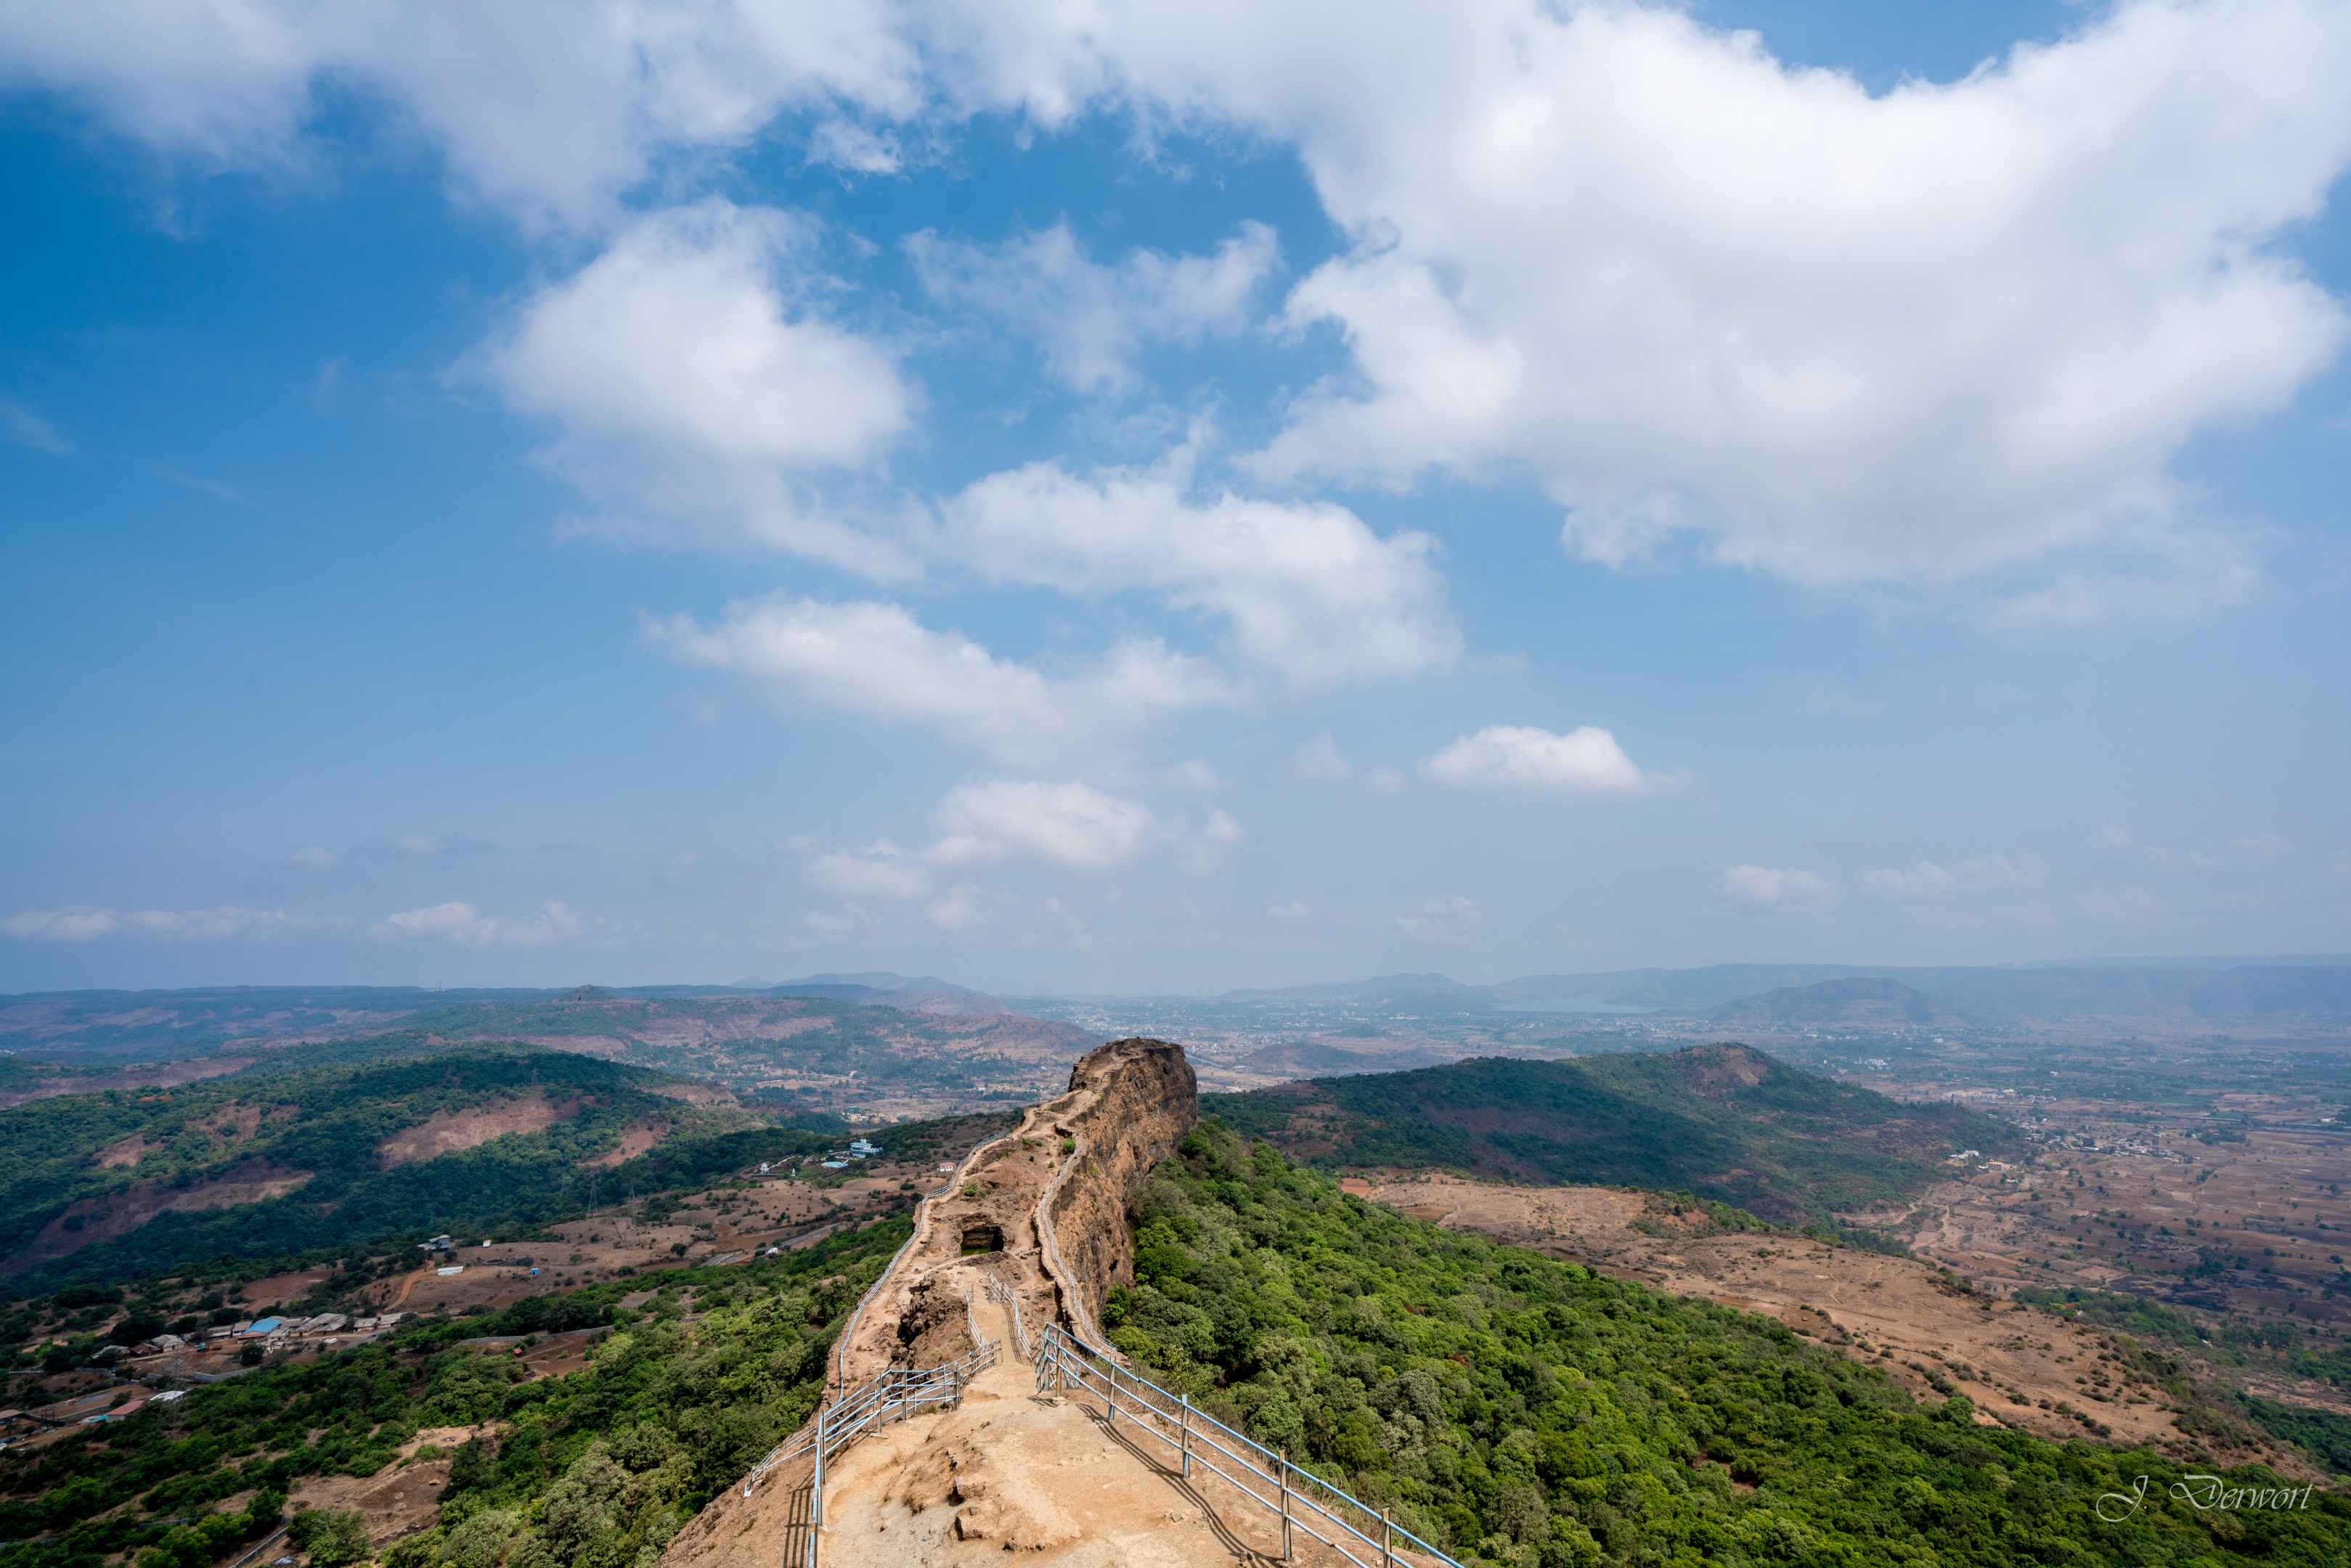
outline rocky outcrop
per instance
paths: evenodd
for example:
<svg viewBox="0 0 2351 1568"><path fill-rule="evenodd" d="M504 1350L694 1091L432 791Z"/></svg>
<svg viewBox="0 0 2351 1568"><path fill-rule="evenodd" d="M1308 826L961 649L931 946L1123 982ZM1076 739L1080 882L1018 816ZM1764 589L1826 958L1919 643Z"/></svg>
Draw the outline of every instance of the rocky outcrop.
<svg viewBox="0 0 2351 1568"><path fill-rule="evenodd" d="M1043 1264L1055 1287L1059 1317L1070 1327L1097 1341L1100 1308L1113 1285L1133 1282L1132 1240L1127 1223L1128 1206L1157 1163L1172 1155L1196 1123L1196 1078L1179 1045L1153 1039L1133 1038L1109 1043L1081 1059L1072 1069L1069 1092L1042 1108L1056 1136L1072 1138L1078 1145L1040 1207L1048 1241Z"/></svg>
<svg viewBox="0 0 2351 1568"><path fill-rule="evenodd" d="M1196 1078L1179 1045L1133 1038L1106 1044L1078 1061L1062 1096L1028 1110L1016 1131L975 1150L940 1190L919 1205L913 1238L864 1298L835 1348L830 1401L884 1369L944 1365L973 1348L976 1335L1002 1342L1004 1355L973 1389L973 1408L895 1426L847 1449L840 1473L829 1472L828 1500L856 1493L882 1508L892 1534L857 1535L873 1563L930 1562L925 1553L977 1541L1046 1552L1084 1540L1119 1538L1144 1491L1105 1513L1102 1483L1089 1479L1083 1509L1054 1501L1056 1487L1113 1452L1076 1409L1032 1406L1027 1352L1019 1341L1053 1322L1098 1342L1098 1312L1110 1286L1134 1277L1126 1209L1153 1168L1176 1151L1196 1122ZM663 1568L770 1568L807 1519L809 1465L804 1458L751 1490L730 1486L675 1537L663 1557ZM1109 1561L1198 1561L1187 1547ZM1041 1491L1030 1472L1076 1465ZM987 1406L997 1399L1019 1404L1018 1421ZM833 1537L828 1553L850 1550L848 1541ZM1205 1542L1215 1539L1207 1525L1191 1521ZM1154 1530L1173 1529L1170 1513L1152 1522Z"/></svg>

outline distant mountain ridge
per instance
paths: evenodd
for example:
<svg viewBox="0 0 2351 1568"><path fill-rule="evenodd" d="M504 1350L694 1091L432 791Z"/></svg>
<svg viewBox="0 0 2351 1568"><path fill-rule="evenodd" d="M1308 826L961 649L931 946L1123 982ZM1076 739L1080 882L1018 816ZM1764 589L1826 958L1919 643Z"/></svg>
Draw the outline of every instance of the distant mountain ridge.
<svg viewBox="0 0 2351 1568"><path fill-rule="evenodd" d="M1949 1168L1941 1162L1965 1147L1992 1155L2022 1146L2022 1134L2011 1124L1953 1103L1911 1104L1798 1070L1747 1045L1732 1043L1552 1061L1489 1057L1408 1071L1326 1078L1239 1093L1201 1095L1201 1109L1247 1135L1266 1137L1287 1154L1323 1166L1444 1166L1483 1176L1527 1182L1615 1184L1691 1192L1788 1223L1909 1198Z"/></svg>
<svg viewBox="0 0 2351 1568"><path fill-rule="evenodd" d="M1707 1014L1729 1005L1844 981L1893 982L1924 998L1938 1015L1903 1019L1905 1026L1952 1027L1968 1020L1995 1023L2034 1018L2168 1013L2218 1020L2276 1014L2351 1015L2351 959L2314 955L2246 961L2214 959L2149 960L2142 967L2113 959L2012 966L1936 967L1737 964L1677 970L1654 968L1524 977L1477 987L1436 973L1382 976L1364 980L1224 993L1217 1001L1321 1001L1413 1012L1475 1013L1499 1009L1539 1010L1544 1002Z"/></svg>
<svg viewBox="0 0 2351 1568"><path fill-rule="evenodd" d="M1970 1021L1898 980L1873 977L1851 977L1799 988L1785 988L1712 1009L1703 1016L1733 1028L1793 1028L1810 1024L1850 1026L1962 1028Z"/></svg>
<svg viewBox="0 0 2351 1568"><path fill-rule="evenodd" d="M0 1092L5 1092L6 1056L99 1064L107 1061L165 1062L219 1053L434 1027L449 1036L483 1033L475 1020L497 1019L499 1031L529 1033L531 1024L588 1005L609 1013L660 1004L722 1010L751 999L741 986L580 987L571 988L364 987L220 987L132 991L101 989L0 995ZM948 1019L1019 1017L1001 998L927 976L912 977L879 972L861 975L820 975L753 992L780 999L819 999ZM576 1020L564 1019L558 1031L577 1034Z"/></svg>

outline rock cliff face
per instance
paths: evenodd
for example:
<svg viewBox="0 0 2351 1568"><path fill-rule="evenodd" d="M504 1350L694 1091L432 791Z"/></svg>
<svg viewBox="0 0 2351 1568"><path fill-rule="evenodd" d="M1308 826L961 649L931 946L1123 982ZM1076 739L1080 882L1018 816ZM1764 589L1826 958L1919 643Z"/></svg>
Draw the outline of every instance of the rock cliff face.
<svg viewBox="0 0 2351 1568"><path fill-rule="evenodd" d="M1054 1134L1079 1140L1077 1154L1040 1204L1040 1217L1056 1246L1046 1248L1045 1269L1054 1284L1061 1320L1089 1338L1099 1340L1099 1311L1111 1286L1133 1281L1132 1243L1126 1218L1127 1206L1158 1162L1172 1155L1196 1123L1196 1076L1177 1044L1134 1037L1104 1045L1074 1064L1067 1094L1041 1108Z"/></svg>
<svg viewBox="0 0 2351 1568"><path fill-rule="evenodd" d="M1073 1409L1030 1409L1028 1341L1051 1321L1099 1343L1098 1310L1112 1283L1133 1280L1126 1208L1155 1164L1174 1154L1196 1122L1196 1077L1178 1045L1133 1038L1106 1044L1079 1061L1062 1096L1028 1110L1017 1130L977 1149L918 1211L914 1236L866 1296L835 1349L831 1401L884 1369L944 1365L974 1348L975 1334L1002 1342L1004 1356L973 1390L977 1401L1009 1400L1036 1420L1070 1426L1061 1436L1021 1436L1007 1424L987 1439L997 1480L956 1480L955 1526L945 1546L982 1538L1039 1549L1101 1528L1026 1492L1018 1479L1035 1464L1093 1477L1092 1462L1111 1452ZM668 1546L662 1568L763 1568L798 1560L785 1545L804 1542L811 1468L805 1457L773 1472L746 1498L739 1486L726 1489ZM931 1464L902 1426L849 1449L842 1476L886 1477L902 1463ZM915 1532L866 1542L892 1564L925 1560ZM1113 1557L1103 1561L1204 1561L1214 1543L1203 1526L1197 1552ZM902 1524L934 1500L928 1492L890 1505ZM927 1435L942 1418L925 1416L914 1425ZM956 1462L969 1471L976 1456L960 1448ZM975 1488L993 1484L1000 1490L985 1500ZM981 1428L999 1418L973 1412ZM1103 1484L1089 1479L1089 1498Z"/></svg>

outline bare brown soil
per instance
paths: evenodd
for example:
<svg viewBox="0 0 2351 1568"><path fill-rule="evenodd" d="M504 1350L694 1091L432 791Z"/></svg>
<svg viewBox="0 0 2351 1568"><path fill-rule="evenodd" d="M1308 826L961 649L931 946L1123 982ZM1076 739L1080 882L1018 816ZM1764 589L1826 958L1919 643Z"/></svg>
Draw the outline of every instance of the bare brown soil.
<svg viewBox="0 0 2351 1568"><path fill-rule="evenodd" d="M31 1087L0 1093L0 1111L43 1098L150 1087L176 1087L190 1082L236 1072L259 1059L254 1055L209 1057L144 1066L106 1073L60 1074Z"/></svg>
<svg viewBox="0 0 2351 1568"><path fill-rule="evenodd" d="M223 1177L185 1188L172 1188L154 1182L137 1183L123 1192L78 1200L46 1226L31 1242L0 1263L0 1276L10 1275L69 1254L82 1247L125 1235L162 1212L201 1212L282 1196L301 1187L315 1173L276 1166L263 1160L249 1160L234 1166ZM79 1229L68 1228L68 1220L80 1220Z"/></svg>
<svg viewBox="0 0 2351 1568"><path fill-rule="evenodd" d="M536 1132L577 1114L581 1105L577 1099L558 1103L540 1091L453 1112L437 1112L422 1123L402 1129L377 1145L380 1163L388 1169L472 1148L507 1134Z"/></svg>
<svg viewBox="0 0 2351 1568"><path fill-rule="evenodd" d="M620 1142L603 1155L580 1162L583 1166L616 1167L629 1160L650 1151L670 1129L668 1123L640 1120L623 1129Z"/></svg>
<svg viewBox="0 0 2351 1568"><path fill-rule="evenodd" d="M401 1447L399 1461L372 1476L307 1477L298 1483L290 1497L295 1509L359 1509L367 1518L371 1547L380 1549L396 1540L431 1527L437 1521L439 1494L448 1482L450 1461L446 1457L419 1461L414 1456L429 1445L445 1455L475 1435L473 1427L423 1428Z"/></svg>
<svg viewBox="0 0 2351 1568"><path fill-rule="evenodd" d="M2062 1404L2111 1427L2114 1444L2144 1443L2186 1457L2223 1444L2192 1442L2173 1427L2173 1401L2159 1388L2119 1378L2090 1330L1981 1291L1970 1291L1926 1261L1877 1255L1779 1232L1674 1236L1672 1216L1653 1216L1643 1195L1602 1188L1510 1186L1429 1173L1367 1183L1367 1197L1448 1228L1478 1232L1660 1288L1776 1317L1798 1333L1881 1370L1916 1396L1936 1397L1935 1379L1971 1398L1979 1420L2060 1439L2089 1436L2078 1416L2056 1409ZM2300 1476L2308 1466L2247 1432L2228 1458L2260 1458ZM1662 1238L1635 1228L1637 1221L1669 1232ZM2216 1369L2199 1363L2194 1369L2210 1378ZM1694 1210L1683 1228L1702 1223Z"/></svg>

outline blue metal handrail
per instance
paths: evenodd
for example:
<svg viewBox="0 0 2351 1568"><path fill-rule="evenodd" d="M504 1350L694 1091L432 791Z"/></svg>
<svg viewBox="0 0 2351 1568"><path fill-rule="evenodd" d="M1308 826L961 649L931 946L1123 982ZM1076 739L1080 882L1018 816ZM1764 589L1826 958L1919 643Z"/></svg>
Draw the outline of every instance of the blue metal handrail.
<svg viewBox="0 0 2351 1568"><path fill-rule="evenodd" d="M1192 1406L1187 1396L1174 1394L1121 1366L1116 1359L1051 1323L1041 1332L1036 1346L1037 1390L1061 1392L1074 1387L1102 1398L1109 1420L1115 1428L1123 1394L1131 1424L1178 1451L1182 1476L1188 1479L1196 1461L1281 1519L1282 1560L1290 1560L1293 1527L1331 1548L1360 1568L1396 1568L1398 1552L1407 1547L1449 1568L1463 1568L1458 1561L1395 1523L1388 1510L1374 1510L1309 1471L1302 1485L1288 1454L1265 1448ZM1203 1446L1275 1490L1269 1497L1201 1453ZM1335 1527L1328 1536L1296 1515L1294 1502ZM1355 1556L1335 1532L1343 1532L1378 1555L1371 1559ZM1333 1511L1332 1505L1353 1511L1364 1527ZM1175 1428L1173 1437L1154 1421ZM1132 1421L1138 1412L1153 1421Z"/></svg>

